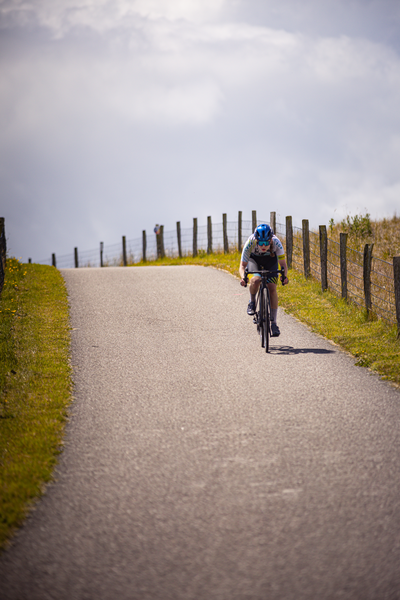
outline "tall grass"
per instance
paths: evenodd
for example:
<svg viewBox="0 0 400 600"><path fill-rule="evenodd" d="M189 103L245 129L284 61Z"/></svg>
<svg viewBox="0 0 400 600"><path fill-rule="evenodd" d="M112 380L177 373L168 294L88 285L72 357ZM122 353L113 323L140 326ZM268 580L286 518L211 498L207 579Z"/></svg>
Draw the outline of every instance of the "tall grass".
<svg viewBox="0 0 400 600"><path fill-rule="evenodd" d="M383 318L391 324L396 323L394 280L392 258L400 254L400 219L396 215L391 219L385 219L374 221L370 219L370 215L367 213L363 215L348 216L337 224L331 218L328 230L328 285L337 295L341 297L340 246L340 236L342 232L347 234L347 272L348 298L361 307L365 305L363 274L364 248L365 244L374 244L372 254L371 286L372 308L368 318ZM316 279L320 279L320 258L319 235L318 231L310 231L311 272ZM302 230L295 228L294 233L294 249L293 262L296 269L302 271L303 254L302 249Z"/></svg>
<svg viewBox="0 0 400 600"><path fill-rule="evenodd" d="M331 219L329 225L329 237L334 241L339 242L341 232L348 234L348 246L356 250L361 251L366 243L370 244L374 242L374 256L386 261L391 261L392 257L400 255L400 218L395 214L391 219L372 220L369 213L351 216L349 215L341 221L336 223Z"/></svg>

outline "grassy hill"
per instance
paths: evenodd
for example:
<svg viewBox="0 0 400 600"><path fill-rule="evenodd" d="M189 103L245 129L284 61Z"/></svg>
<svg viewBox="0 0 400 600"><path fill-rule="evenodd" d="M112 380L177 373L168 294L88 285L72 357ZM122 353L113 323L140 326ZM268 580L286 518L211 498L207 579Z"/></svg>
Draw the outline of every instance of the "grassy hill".
<svg viewBox="0 0 400 600"><path fill-rule="evenodd" d="M329 237L338 242L340 237L340 232L348 233L348 245L356 250L362 250L365 244L374 243L374 256L389 261L395 256L400 256L400 217L394 215L391 219L371 220L370 216L367 212L365 215L348 216L340 222L336 223L331 219L329 227Z"/></svg>

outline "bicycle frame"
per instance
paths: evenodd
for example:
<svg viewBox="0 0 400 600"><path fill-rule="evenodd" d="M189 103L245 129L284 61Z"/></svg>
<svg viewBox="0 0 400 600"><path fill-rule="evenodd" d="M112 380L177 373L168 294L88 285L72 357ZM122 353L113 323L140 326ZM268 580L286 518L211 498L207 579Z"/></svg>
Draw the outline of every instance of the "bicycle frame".
<svg viewBox="0 0 400 600"><path fill-rule="evenodd" d="M271 307L270 306L270 294L267 280L276 277L280 274L282 285L285 277L284 268L274 270L257 270L256 273L260 275L261 281L256 300L256 311L253 320L257 327L257 332L259 333L261 340L261 345L268 354L269 351L269 339L271 334L270 325L271 321L270 316ZM245 273L245 281L247 285L249 273L246 268Z"/></svg>

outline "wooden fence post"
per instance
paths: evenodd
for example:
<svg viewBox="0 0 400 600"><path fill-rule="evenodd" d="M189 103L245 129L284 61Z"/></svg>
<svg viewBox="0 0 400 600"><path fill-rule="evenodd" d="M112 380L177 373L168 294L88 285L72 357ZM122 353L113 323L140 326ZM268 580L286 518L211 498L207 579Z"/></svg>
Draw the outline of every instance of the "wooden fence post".
<svg viewBox="0 0 400 600"><path fill-rule="evenodd" d="M6 248L5 225L5 218L1 216L0 221L0 292L1 294L4 284L6 264Z"/></svg>
<svg viewBox="0 0 400 600"><path fill-rule="evenodd" d="M292 216L286 216L286 247L287 263L288 269L292 268L293 245L293 235Z"/></svg>
<svg viewBox="0 0 400 600"><path fill-rule="evenodd" d="M348 233L340 233L340 261L341 283L341 295L343 299L347 300L347 294L348 296L347 287L347 241Z"/></svg>
<svg viewBox="0 0 400 600"><path fill-rule="evenodd" d="M257 226L257 215L255 210L253 210L252 213L252 233L253 233Z"/></svg>
<svg viewBox="0 0 400 600"><path fill-rule="evenodd" d="M193 218L193 257L196 257L197 255L197 218Z"/></svg>
<svg viewBox="0 0 400 600"><path fill-rule="evenodd" d="M310 262L310 255L309 232L309 221L305 219L302 222L303 251L304 274L306 278L309 278L311 273Z"/></svg>
<svg viewBox="0 0 400 600"><path fill-rule="evenodd" d="M142 262L146 262L147 261L146 254L147 247L146 230L143 230L142 233Z"/></svg>
<svg viewBox="0 0 400 600"><path fill-rule="evenodd" d="M273 231L274 234L276 234L276 212L270 212L270 226Z"/></svg>
<svg viewBox="0 0 400 600"><path fill-rule="evenodd" d="M52 255L52 267L53 265L56 269L56 255L54 252Z"/></svg>
<svg viewBox="0 0 400 600"><path fill-rule="evenodd" d="M32 259L30 258L28 258L28 263L31 264L32 263Z"/></svg>
<svg viewBox="0 0 400 600"><path fill-rule="evenodd" d="M156 245L157 255L157 259L159 259L161 258L161 254L160 237L160 229L158 229L158 234L155 230L156 240Z"/></svg>
<svg viewBox="0 0 400 600"><path fill-rule="evenodd" d="M178 254L181 259L182 257L181 238L181 231L180 222L176 222L177 236L178 250Z"/></svg>
<svg viewBox="0 0 400 600"><path fill-rule="evenodd" d="M164 240L164 225L161 225L160 228L160 232L159 236L160 240L160 257L163 258L165 257Z"/></svg>
<svg viewBox="0 0 400 600"><path fill-rule="evenodd" d="M400 256L393 257L394 282L395 302L396 307L397 329L397 338L400 339Z"/></svg>
<svg viewBox="0 0 400 600"><path fill-rule="evenodd" d="M7 251L6 244L5 223L5 219L4 217L0 217L0 259L2 263L3 268L3 272L5 273L6 265L6 259Z"/></svg>
<svg viewBox="0 0 400 600"><path fill-rule="evenodd" d="M240 253L242 250L242 211L238 211L238 252Z"/></svg>
<svg viewBox="0 0 400 600"><path fill-rule="evenodd" d="M228 241L227 228L227 214L225 213L221 216L223 216L223 239L224 249L224 253L228 253L229 251Z"/></svg>
<svg viewBox="0 0 400 600"><path fill-rule="evenodd" d="M164 227L163 225L159 226L157 224L154 230L156 237L157 259L163 258L165 256L163 235Z"/></svg>
<svg viewBox="0 0 400 600"><path fill-rule="evenodd" d="M126 247L126 237L124 236L122 236L122 248L123 262L123 266L127 266L127 262Z"/></svg>
<svg viewBox="0 0 400 600"><path fill-rule="evenodd" d="M320 249L320 257L321 279L321 285L322 291L326 291L328 288L327 256L328 250L327 231L325 225L319 225Z"/></svg>
<svg viewBox="0 0 400 600"><path fill-rule="evenodd" d="M364 250L363 269L364 294L365 298L365 303L367 315L369 315L371 308L371 274L372 252L374 244L365 244Z"/></svg>
<svg viewBox="0 0 400 600"><path fill-rule="evenodd" d="M208 240L207 247L207 252L208 254L212 254L212 223L211 216L208 216L207 219L207 236Z"/></svg>
<svg viewBox="0 0 400 600"><path fill-rule="evenodd" d="M78 252L78 248L76 246L74 249L74 256L75 264L75 268L79 268Z"/></svg>
<svg viewBox="0 0 400 600"><path fill-rule="evenodd" d="M100 242L100 267L102 267L104 266L103 261L103 257L104 243L102 242Z"/></svg>

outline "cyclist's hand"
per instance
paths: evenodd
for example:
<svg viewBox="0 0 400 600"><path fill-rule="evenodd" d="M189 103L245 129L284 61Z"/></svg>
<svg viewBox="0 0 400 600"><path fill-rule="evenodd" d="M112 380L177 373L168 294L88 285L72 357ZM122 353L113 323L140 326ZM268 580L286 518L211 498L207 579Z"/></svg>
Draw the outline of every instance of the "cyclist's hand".
<svg viewBox="0 0 400 600"><path fill-rule="evenodd" d="M287 285L289 282L289 280L286 276L283 280L282 284L285 285Z"/></svg>
<svg viewBox="0 0 400 600"><path fill-rule="evenodd" d="M244 279L243 278L240 282L240 285L244 287L247 287L247 281Z"/></svg>

